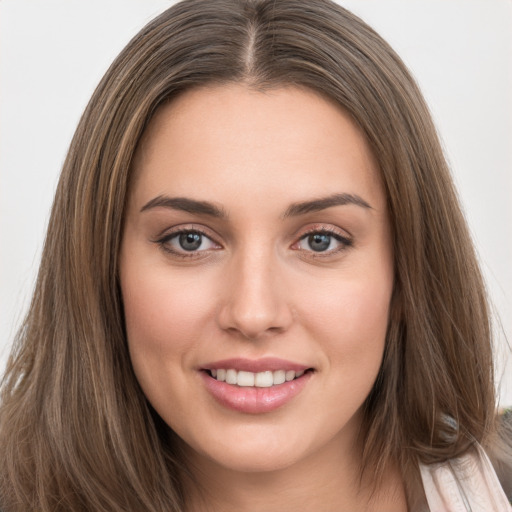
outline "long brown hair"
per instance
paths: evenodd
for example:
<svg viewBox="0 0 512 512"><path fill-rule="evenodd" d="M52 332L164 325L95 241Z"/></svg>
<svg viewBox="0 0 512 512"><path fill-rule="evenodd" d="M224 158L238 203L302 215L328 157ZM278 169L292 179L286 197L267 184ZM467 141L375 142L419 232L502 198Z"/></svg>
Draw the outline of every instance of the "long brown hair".
<svg viewBox="0 0 512 512"><path fill-rule="evenodd" d="M328 0L185 0L167 10L144 28L118 56L95 91L75 133L57 189L33 301L16 341L3 382L0 415L0 502L7 511L181 511L185 502L179 479L186 467L166 426L149 405L135 379L128 356L118 278L118 253L133 155L146 126L157 108L184 90L213 83L241 82L258 89L290 85L310 88L340 104L363 130L379 163L386 192L393 235L396 273L386 349L381 371L365 404L363 468L377 481L390 462L399 463L405 475L419 463L441 461L464 453L476 441L486 444L494 428L495 405L489 317L484 286L467 229L429 112L413 79L395 52L360 19Z"/></svg>

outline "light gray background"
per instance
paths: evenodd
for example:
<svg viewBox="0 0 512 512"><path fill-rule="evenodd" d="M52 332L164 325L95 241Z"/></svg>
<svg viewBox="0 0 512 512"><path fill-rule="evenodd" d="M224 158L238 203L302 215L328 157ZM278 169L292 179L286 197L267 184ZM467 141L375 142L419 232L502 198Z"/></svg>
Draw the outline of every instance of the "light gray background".
<svg viewBox="0 0 512 512"><path fill-rule="evenodd" d="M94 88L112 60L139 28L173 2L156 0L0 0L0 374L15 331L27 307L36 274L50 206L61 165L78 119ZM505 338L511 339L512 321L512 0L347 0L340 2L371 24L391 43L412 70L424 92L438 126L461 196L496 310L499 365L497 369L502 404L512 404L512 366Z"/></svg>

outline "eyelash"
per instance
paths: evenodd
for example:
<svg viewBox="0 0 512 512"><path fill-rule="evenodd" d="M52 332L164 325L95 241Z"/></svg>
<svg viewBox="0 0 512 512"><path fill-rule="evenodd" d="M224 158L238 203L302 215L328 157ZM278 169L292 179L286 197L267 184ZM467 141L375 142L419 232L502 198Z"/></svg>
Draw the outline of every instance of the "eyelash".
<svg viewBox="0 0 512 512"><path fill-rule="evenodd" d="M302 241L313 235L326 235L333 238L340 243L340 247L326 251L320 251L316 252L313 250L308 251L303 249L297 249L295 250L304 251L310 253L307 257L318 258L326 258L340 253L354 246L352 239L342 235L335 229L322 226L323 227L315 227L311 228L301 235L298 241L292 245L296 245Z"/></svg>
<svg viewBox="0 0 512 512"><path fill-rule="evenodd" d="M171 254L176 257L184 259L203 257L203 253L212 249L210 249L199 251L190 251L188 252L184 249L180 251L173 249L169 246L169 242L183 234L196 234L207 239L214 244L220 246L212 237L212 236L200 228L194 226L189 228L179 229L166 234L153 241L155 243L165 252Z"/></svg>
<svg viewBox="0 0 512 512"><path fill-rule="evenodd" d="M212 243L220 247L222 246L216 242L213 237L200 228L194 226L189 228L179 229L166 234L152 241L165 252L179 258L186 259L204 257L206 252L218 249L205 249L200 251L194 250L187 252L184 248L181 252L173 249L169 246L169 242L183 234L196 234L207 239ZM311 228L302 234L298 240L292 244L292 248L304 240L313 235L326 235L333 238L340 243L340 247L326 251L318 251L296 248L295 250L308 253L308 257L315 258L324 258L335 255L352 247L354 242L351 238L341 235L337 230L323 226L321 227L315 227Z"/></svg>

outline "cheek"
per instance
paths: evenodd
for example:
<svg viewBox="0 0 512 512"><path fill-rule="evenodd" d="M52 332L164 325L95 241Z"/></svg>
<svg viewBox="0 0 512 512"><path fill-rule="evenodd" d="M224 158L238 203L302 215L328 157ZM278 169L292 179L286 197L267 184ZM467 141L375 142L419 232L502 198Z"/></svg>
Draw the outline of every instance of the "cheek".
<svg viewBox="0 0 512 512"><path fill-rule="evenodd" d="M338 284L335 279L329 286L317 289L311 298L308 308L310 314L304 313L305 317L309 318L309 328L317 333L318 338L323 341L331 366L343 366L347 375L356 375L360 373L377 373L381 363L388 323L390 299L392 290L392 281L388 279L374 280L368 277L362 278L354 278L347 280L341 280Z"/></svg>
<svg viewBox="0 0 512 512"><path fill-rule="evenodd" d="M201 338L200 334L213 317L212 312L212 294L208 284L203 280L191 278L184 279L179 273L171 273L166 265L138 266L128 260L122 268L121 284L125 315L125 320L129 351L133 368L138 381L144 393L152 405L169 425L174 426L173 422L186 412L180 409L180 404L190 404L188 387L184 385L183 376L191 366L191 357L196 352Z"/></svg>
<svg viewBox="0 0 512 512"><path fill-rule="evenodd" d="M196 344L199 338L198 333L204 324L212 320L212 294L207 282L200 279L186 278L170 273L168 269L155 265L141 269L131 268L127 265L122 277L122 291L128 340L131 354L135 365L138 358L155 358L156 362L162 359L185 357L187 351Z"/></svg>

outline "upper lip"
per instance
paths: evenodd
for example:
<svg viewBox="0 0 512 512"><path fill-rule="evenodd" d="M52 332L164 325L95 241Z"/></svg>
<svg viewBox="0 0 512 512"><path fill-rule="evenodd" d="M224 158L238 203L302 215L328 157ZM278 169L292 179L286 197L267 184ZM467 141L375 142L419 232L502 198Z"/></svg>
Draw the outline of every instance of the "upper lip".
<svg viewBox="0 0 512 512"><path fill-rule="evenodd" d="M298 372L299 371L304 371L312 367L305 365L278 358L267 357L254 360L243 358L234 358L221 360L205 364L201 366L201 370L224 369L232 369L256 373L264 371L291 370Z"/></svg>

